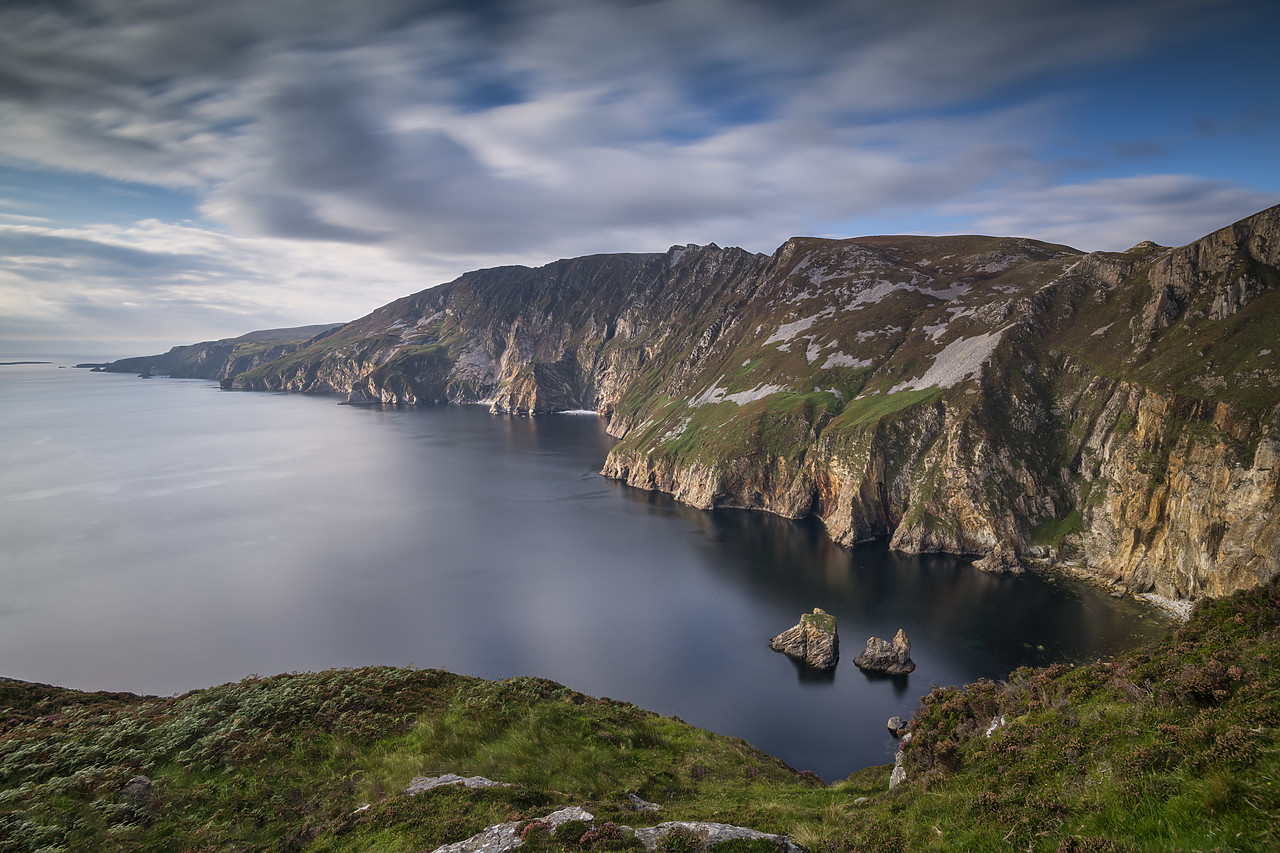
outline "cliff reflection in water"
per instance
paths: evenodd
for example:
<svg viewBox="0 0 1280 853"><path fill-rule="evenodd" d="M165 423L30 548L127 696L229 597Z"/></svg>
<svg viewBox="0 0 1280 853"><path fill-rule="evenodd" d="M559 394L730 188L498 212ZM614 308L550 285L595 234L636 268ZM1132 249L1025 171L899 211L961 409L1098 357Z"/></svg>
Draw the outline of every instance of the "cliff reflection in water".
<svg viewBox="0 0 1280 853"><path fill-rule="evenodd" d="M6 594L0 621L0 674L76 687L170 693L258 674L373 664L434 666L493 679L525 674L550 678L592 695L623 699L750 742L796 766L834 780L860 767L890 761L894 745L884 726L889 716L909 716L930 685L1002 677L1017 665L1108 654L1159 628L1135 606L1071 584L982 575L960 558L891 555L881 542L845 551L831 543L819 523L730 510L703 512L603 479L598 473L612 442L594 416L494 417L480 407L356 408L325 398L219 392L206 382L153 380L36 366L8 368L0 388L0 470L5 471L7 508L0 516L0 575ZM768 647L768 640L817 606L838 618L843 659L831 677L816 679ZM891 637L900 627L910 636L918 669L904 680L867 678L850 662L871 635Z"/></svg>

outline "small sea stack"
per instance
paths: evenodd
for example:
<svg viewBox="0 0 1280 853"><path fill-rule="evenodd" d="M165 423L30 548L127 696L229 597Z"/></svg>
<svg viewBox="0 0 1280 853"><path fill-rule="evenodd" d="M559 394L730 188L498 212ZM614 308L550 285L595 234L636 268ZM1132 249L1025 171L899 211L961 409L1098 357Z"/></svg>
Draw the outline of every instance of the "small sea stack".
<svg viewBox="0 0 1280 853"><path fill-rule="evenodd" d="M875 636L869 638L864 652L853 659L854 663L863 670L895 675L908 674L917 667L910 657L911 644L904 631L900 628L891 643Z"/></svg>
<svg viewBox="0 0 1280 853"><path fill-rule="evenodd" d="M835 618L820 608L815 608L812 613L803 614L798 624L771 639L770 647L817 669L826 670L834 668L838 661L839 640Z"/></svg>

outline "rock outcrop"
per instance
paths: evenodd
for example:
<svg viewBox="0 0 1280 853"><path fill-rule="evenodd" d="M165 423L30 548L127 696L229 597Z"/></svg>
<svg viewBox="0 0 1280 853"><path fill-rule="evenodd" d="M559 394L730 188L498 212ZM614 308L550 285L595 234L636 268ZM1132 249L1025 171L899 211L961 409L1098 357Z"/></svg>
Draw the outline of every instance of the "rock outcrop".
<svg viewBox="0 0 1280 853"><path fill-rule="evenodd" d="M821 671L834 668L838 662L839 639L835 618L818 607L811 613L802 615L798 624L776 636L770 642L770 647Z"/></svg>
<svg viewBox="0 0 1280 853"><path fill-rule="evenodd" d="M803 849L785 836L761 832L750 828L712 822L674 821L633 830L634 837L641 842L649 853L659 850L673 833L679 833L694 841L698 842L703 850L709 850L722 843L736 840L768 842L784 853L802 853Z"/></svg>
<svg viewBox="0 0 1280 853"><path fill-rule="evenodd" d="M733 841L761 841L773 845L781 853L805 853L803 849L785 836L761 832L750 828L713 822L687 821L671 821L648 827L635 828L609 823L604 825L613 836L620 838L630 837L640 842L648 853L656 853L674 835L680 836L684 845L679 849L691 849L695 846L703 850L710 850L723 843ZM513 821L490 826L470 838L436 848L434 853L507 853L525 845L524 835L534 826L549 834L568 822L594 823L594 815L577 806L558 810L533 822ZM600 832L593 826L592 831Z"/></svg>
<svg viewBox="0 0 1280 853"><path fill-rule="evenodd" d="M507 783L497 782L481 776L465 777L454 774L445 774L435 777L415 777L404 792L413 796L439 787L455 785L468 788L509 787Z"/></svg>
<svg viewBox="0 0 1280 853"><path fill-rule="evenodd" d="M892 675L902 675L915 671L916 665L910 656L911 644L904 631L900 628L891 642L875 637L868 638L865 652L854 658L854 662L860 669Z"/></svg>
<svg viewBox="0 0 1280 853"><path fill-rule="evenodd" d="M892 769L888 786L890 791L907 780L907 773L904 764L904 755L903 748L909 743L912 738L912 734L908 732L901 739L898 750L895 753L894 765Z"/></svg>
<svg viewBox="0 0 1280 853"><path fill-rule="evenodd" d="M1014 552L1002 543L997 545L993 551L983 558L974 561L973 566L981 571L993 574L1023 574L1025 570Z"/></svg>
<svg viewBox="0 0 1280 853"><path fill-rule="evenodd" d="M518 848L525 843L519 834L524 821L510 821L505 823L489 826L481 832L464 840L435 848L435 853L507 853ZM575 806L558 810L538 820L550 831L569 821L583 821L588 822L594 820L593 815L581 808Z"/></svg>
<svg viewBox="0 0 1280 853"><path fill-rule="evenodd" d="M226 388L336 393L361 403L489 402L493 411L530 415L572 408L598 411L618 442L602 472L637 487L663 491L692 506L750 508L790 517L817 516L841 545L885 537L900 552L945 552L982 558L981 568L1011 571L1032 560L1056 560L1130 591L1179 600L1221 595L1280 574L1280 348L1273 333L1280 319L1280 217L1277 206L1177 249L1142 242L1125 253L1090 253L1034 240L969 236L789 240L770 256L715 246L677 246L662 254L598 255L529 268L484 269L398 300L282 356L224 380Z"/></svg>

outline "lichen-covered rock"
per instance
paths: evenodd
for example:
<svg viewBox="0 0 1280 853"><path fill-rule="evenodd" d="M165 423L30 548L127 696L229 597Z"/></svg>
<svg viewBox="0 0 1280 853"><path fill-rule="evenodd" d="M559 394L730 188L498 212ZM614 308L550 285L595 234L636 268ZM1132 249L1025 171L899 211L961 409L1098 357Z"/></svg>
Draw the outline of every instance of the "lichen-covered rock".
<svg viewBox="0 0 1280 853"><path fill-rule="evenodd" d="M434 777L414 777L405 791L408 795L415 795L441 786L456 785L469 788L500 787L511 787L506 783L497 782L481 776L465 777L450 773Z"/></svg>
<svg viewBox="0 0 1280 853"><path fill-rule="evenodd" d="M911 644L904 631L900 628L891 642L875 637L869 638L864 652L854 658L854 662L860 669L894 675L911 673L916 667L910 656Z"/></svg>
<svg viewBox="0 0 1280 853"><path fill-rule="evenodd" d="M520 836L520 828L523 821L511 821L504 823L490 826L470 838L436 848L435 853L507 853L523 845L523 840ZM551 830L569 821L591 822L595 816L579 807L574 806L558 810L538 820Z"/></svg>
<svg viewBox="0 0 1280 853"><path fill-rule="evenodd" d="M657 850L671 833L676 832L693 836L701 842L702 849L707 850L727 841L739 840L752 841L765 841L773 844L783 853L803 853L803 849L785 836L765 833L749 828L713 822L672 821L633 830L635 838L641 842L649 853Z"/></svg>
<svg viewBox="0 0 1280 853"><path fill-rule="evenodd" d="M626 802L623 803L624 808L634 811L643 812L656 812L661 810L661 805L643 799L632 793L628 793Z"/></svg>
<svg viewBox="0 0 1280 853"><path fill-rule="evenodd" d="M722 843L737 840L768 842L778 848L779 853L804 853L804 849L795 844L785 836L766 833L745 827L711 822L673 821L639 829L623 825L606 824L592 830L599 833L606 828L617 835L634 837L650 853L658 850L672 833L684 835L700 845L702 849L709 850ZM520 831L530 825L524 821L511 821L488 827L470 838L436 848L434 853L508 853L525 845ZM561 809L533 822L552 832L562 824L573 821L592 823L595 816L581 808L575 806Z"/></svg>
<svg viewBox="0 0 1280 853"><path fill-rule="evenodd" d="M825 670L834 668L838 661L839 638L835 618L818 607L811 613L802 615L798 624L771 639L770 647L812 667Z"/></svg>
<svg viewBox="0 0 1280 853"><path fill-rule="evenodd" d="M891 734L895 737L900 737L908 730L908 723L901 717L896 715L889 718L886 725Z"/></svg>

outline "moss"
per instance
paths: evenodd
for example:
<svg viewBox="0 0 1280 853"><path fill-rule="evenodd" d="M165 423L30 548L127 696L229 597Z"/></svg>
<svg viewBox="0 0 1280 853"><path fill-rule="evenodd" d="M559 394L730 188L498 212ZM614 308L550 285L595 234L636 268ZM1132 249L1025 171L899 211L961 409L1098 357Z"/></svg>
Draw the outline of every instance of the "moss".
<svg viewBox="0 0 1280 853"><path fill-rule="evenodd" d="M801 622L810 625L827 634L835 634L837 629L835 617L819 609L815 609L812 613L806 613L801 618Z"/></svg>

